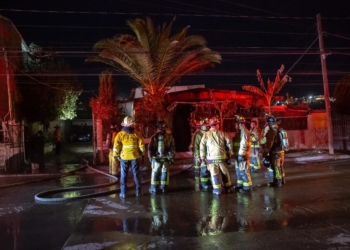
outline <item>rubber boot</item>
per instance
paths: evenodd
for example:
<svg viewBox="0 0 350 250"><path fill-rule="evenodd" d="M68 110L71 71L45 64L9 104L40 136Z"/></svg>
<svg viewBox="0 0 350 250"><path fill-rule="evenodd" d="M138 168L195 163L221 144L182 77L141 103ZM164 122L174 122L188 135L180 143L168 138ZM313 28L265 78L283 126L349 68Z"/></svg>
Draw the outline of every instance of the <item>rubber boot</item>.
<svg viewBox="0 0 350 250"><path fill-rule="evenodd" d="M155 195L156 193L156 186L155 185L151 185L149 189L149 191L151 195Z"/></svg>

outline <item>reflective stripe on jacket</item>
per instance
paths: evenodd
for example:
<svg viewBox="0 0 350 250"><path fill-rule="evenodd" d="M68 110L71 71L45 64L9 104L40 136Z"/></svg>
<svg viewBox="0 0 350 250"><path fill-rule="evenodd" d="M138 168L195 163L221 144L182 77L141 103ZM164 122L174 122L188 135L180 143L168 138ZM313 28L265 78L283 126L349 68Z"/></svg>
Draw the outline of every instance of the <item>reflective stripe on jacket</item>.
<svg viewBox="0 0 350 250"><path fill-rule="evenodd" d="M210 160L212 162L222 162L230 156L232 155L232 147L231 142L227 134L227 133L224 132L212 127L209 131L205 132L201 140L200 145L200 157L207 160L209 164Z"/></svg>
<svg viewBox="0 0 350 250"><path fill-rule="evenodd" d="M144 154L145 150L144 142L143 141L143 137L136 131L134 131L130 134L122 130L117 135L114 140L113 155L115 157L119 157L123 160L132 160L136 159L140 157Z"/></svg>
<svg viewBox="0 0 350 250"><path fill-rule="evenodd" d="M250 135L248 130L244 125L240 125L238 130L235 135L233 139L233 151L235 156L242 155L248 155L251 153L249 152L251 144L250 139Z"/></svg>
<svg viewBox="0 0 350 250"><path fill-rule="evenodd" d="M196 158L200 157L200 143L203 136L205 132L206 131L198 130L197 130L192 137L191 143L190 147L193 152L193 156Z"/></svg>

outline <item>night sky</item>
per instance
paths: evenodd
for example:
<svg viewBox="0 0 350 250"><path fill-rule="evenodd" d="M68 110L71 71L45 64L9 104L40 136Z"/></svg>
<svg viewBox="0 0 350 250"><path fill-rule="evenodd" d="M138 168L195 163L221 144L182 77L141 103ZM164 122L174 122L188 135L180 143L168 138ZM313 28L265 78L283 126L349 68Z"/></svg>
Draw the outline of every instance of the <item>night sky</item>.
<svg viewBox="0 0 350 250"><path fill-rule="evenodd" d="M325 50L331 54L327 58L328 77L331 96L338 80L350 73L350 0L317 1L305 0L285 1L263 0L258 1L208 0L195 1L167 0L97 0L46 1L0 0L0 15L9 18L15 25L28 45L33 42L45 49L49 48L60 53L71 65L83 86L84 91L98 90L98 75L108 66L100 63L86 63L85 59L91 54L94 43L105 38L110 38L119 33L134 34L126 24L127 19L149 16L155 24L161 25L165 22L169 23L175 15L177 19L173 25L173 31L178 31L188 25L191 26L188 35L202 35L207 39L208 47L219 52L223 59L221 64L194 75L184 77L179 85L190 85L203 84L210 88L242 90L242 85L258 85L255 72L259 68L266 83L268 77L273 80L281 64L285 64L285 70L292 79L282 90L280 94L288 93L293 96L323 95L323 84L317 36L317 27L316 14L321 13L323 30L328 33L324 38ZM137 83L124 76L116 74L117 89L122 98L128 96L132 88L138 87ZM97 94L97 91L83 93L82 98L88 99Z"/></svg>

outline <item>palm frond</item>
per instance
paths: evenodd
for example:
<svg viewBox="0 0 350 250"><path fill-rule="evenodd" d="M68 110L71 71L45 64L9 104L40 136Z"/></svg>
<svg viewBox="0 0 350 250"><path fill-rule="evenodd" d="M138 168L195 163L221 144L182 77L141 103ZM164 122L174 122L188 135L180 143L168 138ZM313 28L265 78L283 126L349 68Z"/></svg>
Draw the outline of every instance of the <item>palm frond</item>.
<svg viewBox="0 0 350 250"><path fill-rule="evenodd" d="M171 22L170 22L167 26L165 22L163 25L163 29L162 27L161 33L159 37L159 43L161 43L165 40L169 39L172 25L176 18L176 17L175 15Z"/></svg>
<svg viewBox="0 0 350 250"><path fill-rule="evenodd" d="M127 24L134 32L135 33L138 40L142 45L145 51L149 52L150 50L150 44L147 30L147 26L146 21L140 18L136 18L136 19L127 21Z"/></svg>
<svg viewBox="0 0 350 250"><path fill-rule="evenodd" d="M266 93L265 95L264 91L257 87L249 85L245 85L241 87L243 88L241 89L251 92L260 96L264 96L265 98Z"/></svg>

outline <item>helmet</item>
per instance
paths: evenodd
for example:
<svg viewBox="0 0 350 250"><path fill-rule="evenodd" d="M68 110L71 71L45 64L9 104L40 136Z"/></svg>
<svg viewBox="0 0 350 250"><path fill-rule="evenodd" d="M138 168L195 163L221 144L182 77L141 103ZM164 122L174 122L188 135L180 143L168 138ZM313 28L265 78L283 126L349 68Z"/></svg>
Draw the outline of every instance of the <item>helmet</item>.
<svg viewBox="0 0 350 250"><path fill-rule="evenodd" d="M217 117L213 117L211 118L210 118L208 123L210 127L211 126L214 126L220 123L220 122Z"/></svg>
<svg viewBox="0 0 350 250"><path fill-rule="evenodd" d="M240 123L245 123L246 121L244 117L239 115L235 115L235 122Z"/></svg>
<svg viewBox="0 0 350 250"><path fill-rule="evenodd" d="M276 118L270 115L268 117L267 115L266 122L269 124L278 124L282 121L279 120L276 120Z"/></svg>
<svg viewBox="0 0 350 250"><path fill-rule="evenodd" d="M202 130L207 130L208 120L207 118L203 119L202 119L198 122L196 122L196 126Z"/></svg>
<svg viewBox="0 0 350 250"><path fill-rule="evenodd" d="M124 121L120 124L125 127L129 127L135 124L135 122L134 117L128 116L127 116L122 120Z"/></svg>
<svg viewBox="0 0 350 250"><path fill-rule="evenodd" d="M157 128L161 130L165 130L167 126L166 125L165 121L161 120L162 121L158 121L157 126Z"/></svg>

